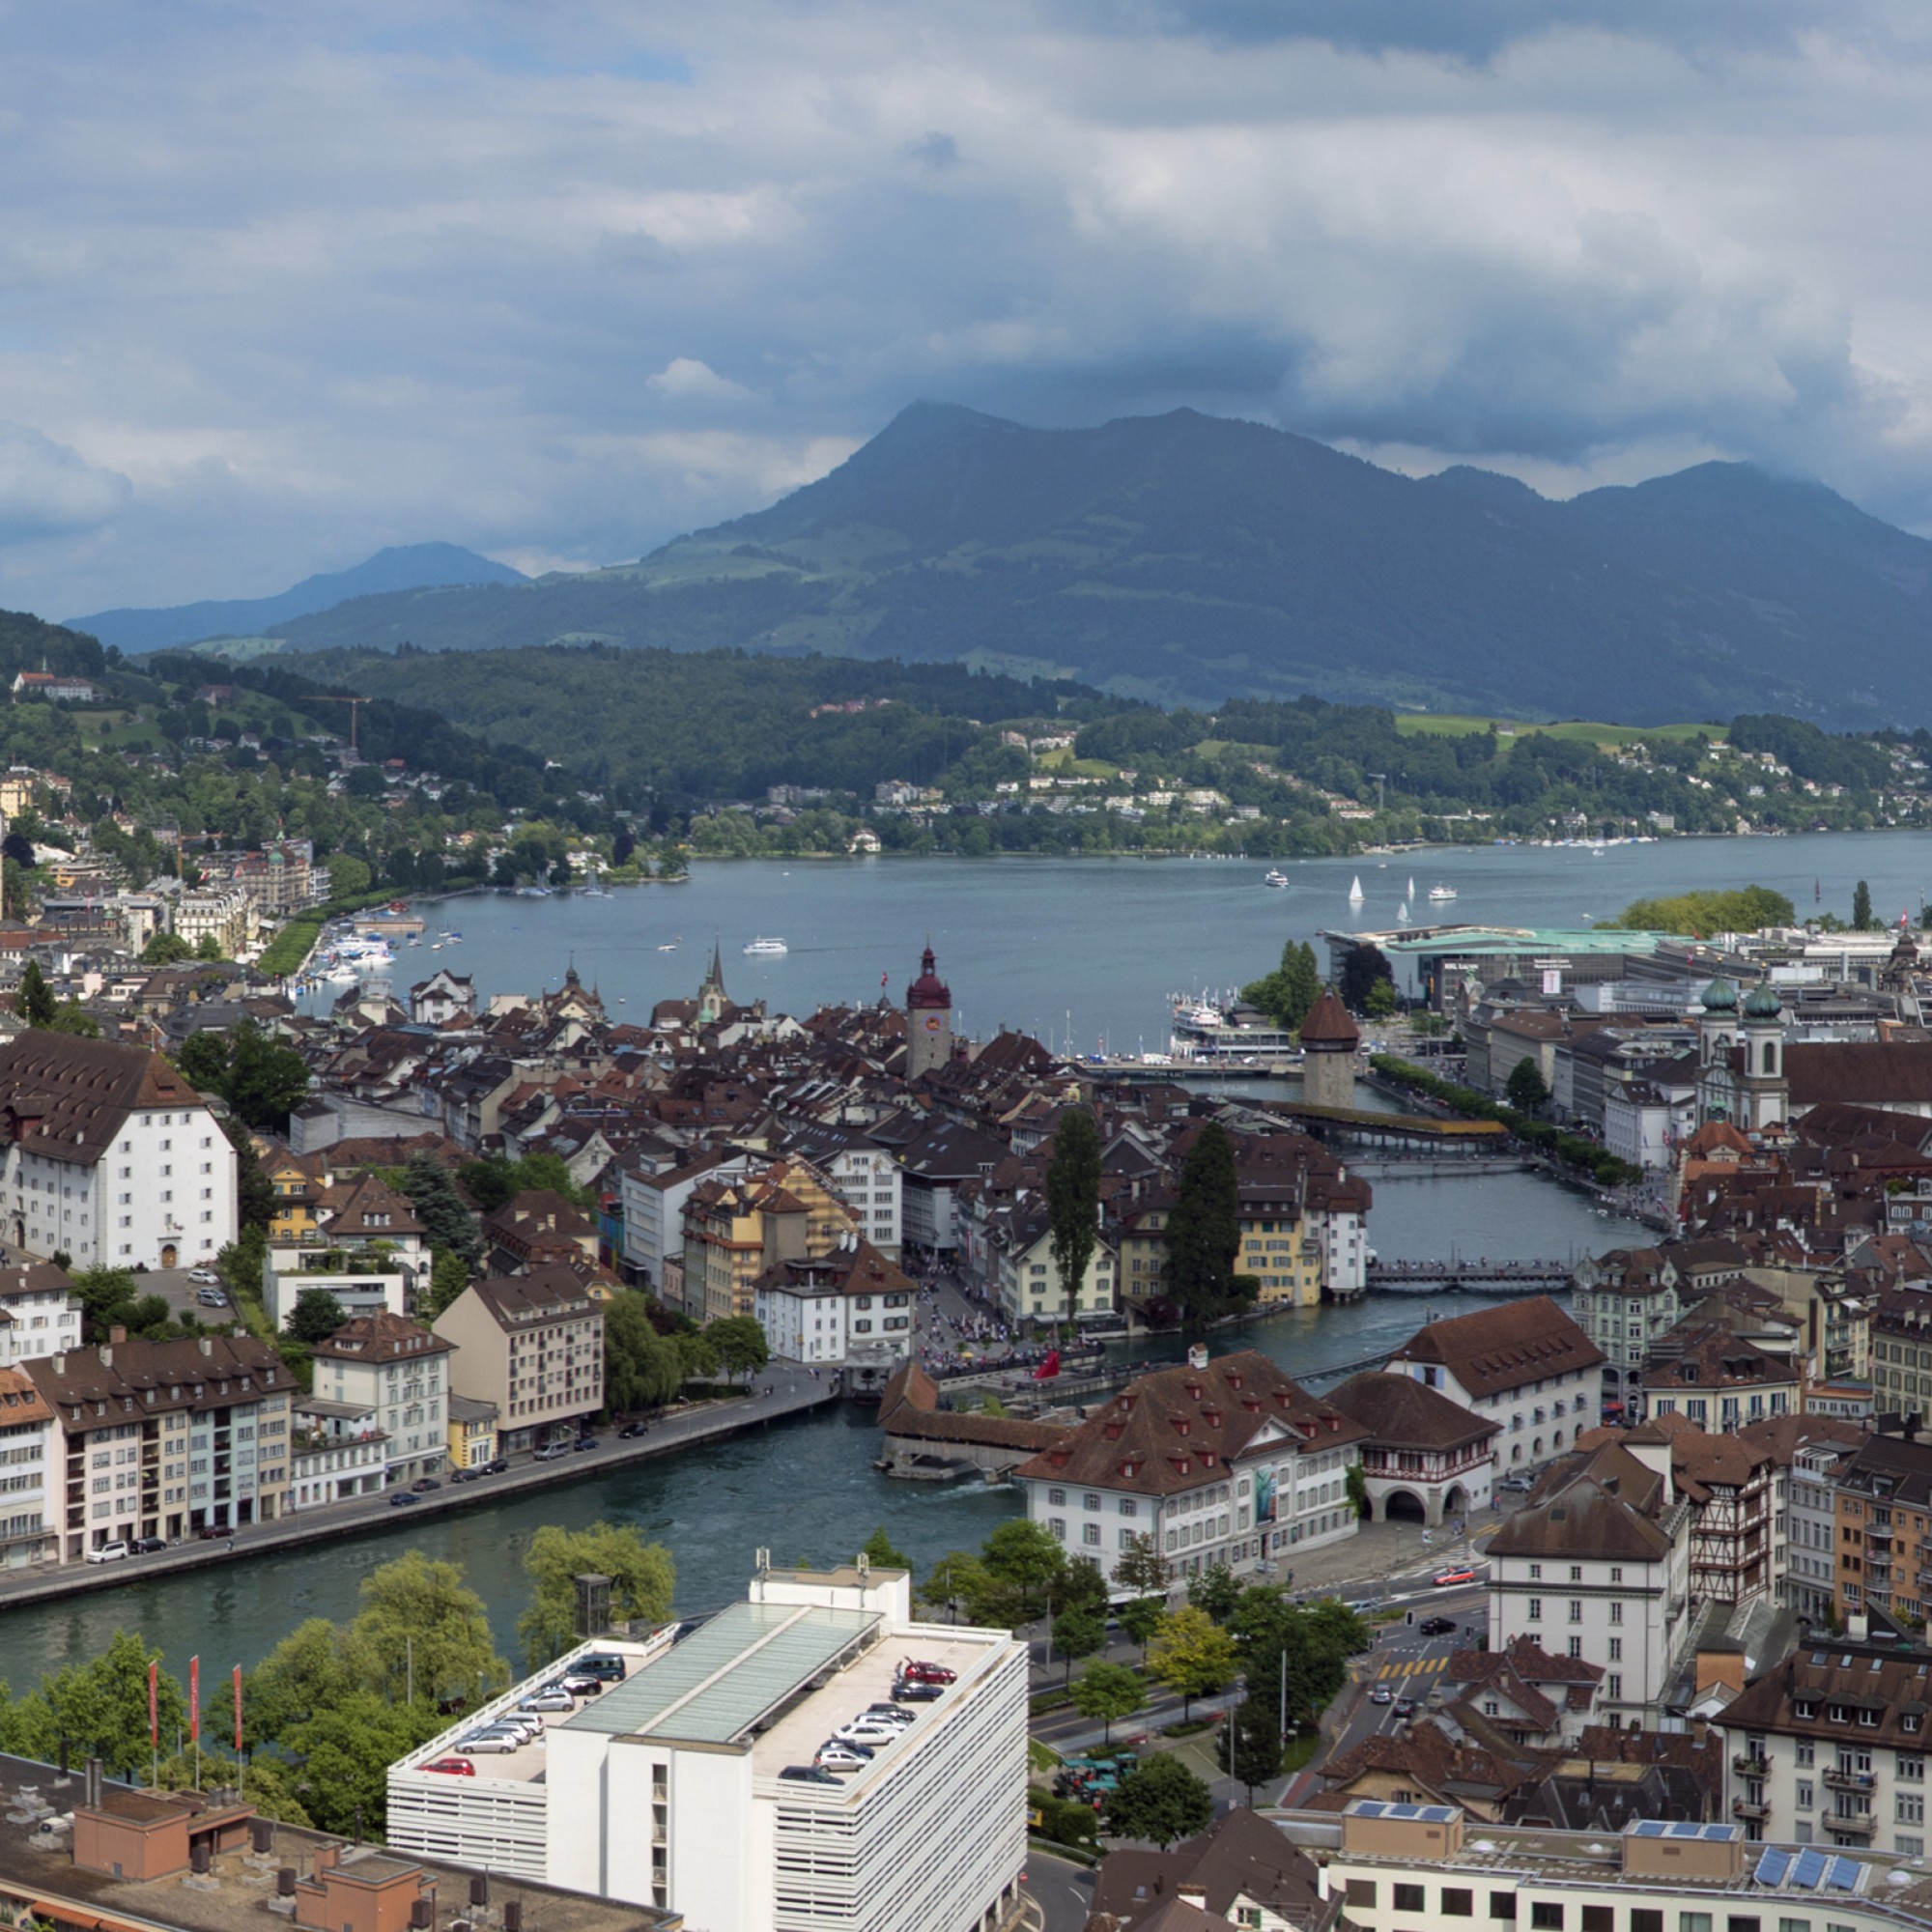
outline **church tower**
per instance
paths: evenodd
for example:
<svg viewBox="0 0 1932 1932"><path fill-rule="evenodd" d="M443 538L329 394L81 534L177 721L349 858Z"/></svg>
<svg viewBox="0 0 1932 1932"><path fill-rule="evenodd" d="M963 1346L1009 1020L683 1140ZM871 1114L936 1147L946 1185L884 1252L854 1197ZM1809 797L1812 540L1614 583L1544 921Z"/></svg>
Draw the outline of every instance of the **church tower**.
<svg viewBox="0 0 1932 1932"><path fill-rule="evenodd" d="M1742 1004L1743 1027L1740 1126L1749 1133L1788 1119L1789 1094L1782 1064L1783 1025L1781 1000L1775 987L1766 980L1753 989Z"/></svg>
<svg viewBox="0 0 1932 1932"><path fill-rule="evenodd" d="M710 1024L721 1018L729 1004L723 978L721 946L715 937L713 960L698 992L697 1021L700 1026Z"/></svg>
<svg viewBox="0 0 1932 1932"><path fill-rule="evenodd" d="M906 1014L908 1033L907 1081L942 1068L952 1056L952 996L949 987L937 977L934 952L928 944L923 954L921 976L907 988Z"/></svg>

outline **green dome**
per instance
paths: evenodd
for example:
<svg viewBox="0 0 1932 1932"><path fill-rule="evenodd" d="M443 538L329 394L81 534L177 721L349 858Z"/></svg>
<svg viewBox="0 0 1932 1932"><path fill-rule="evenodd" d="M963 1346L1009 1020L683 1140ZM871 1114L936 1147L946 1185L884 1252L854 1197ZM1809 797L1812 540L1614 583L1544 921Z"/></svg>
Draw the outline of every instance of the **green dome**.
<svg viewBox="0 0 1932 1932"><path fill-rule="evenodd" d="M1713 980L1706 988L1701 997L1701 1003L1706 1011L1715 1012L1735 1011L1738 1002L1736 987L1727 980L1721 977Z"/></svg>
<svg viewBox="0 0 1932 1932"><path fill-rule="evenodd" d="M1772 1020L1779 1017L1782 1010L1780 996L1770 983L1766 982L1756 986L1746 999L1743 1009L1745 1017L1749 1020Z"/></svg>

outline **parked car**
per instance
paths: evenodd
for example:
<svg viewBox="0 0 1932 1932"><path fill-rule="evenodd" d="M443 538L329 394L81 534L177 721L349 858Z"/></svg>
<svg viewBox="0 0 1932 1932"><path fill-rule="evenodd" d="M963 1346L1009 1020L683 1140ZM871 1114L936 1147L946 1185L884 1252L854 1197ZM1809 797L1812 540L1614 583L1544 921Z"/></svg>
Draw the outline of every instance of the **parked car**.
<svg viewBox="0 0 1932 1932"><path fill-rule="evenodd" d="M533 1461L544 1462L559 1459L569 1453L568 1446L560 1442L549 1444L538 1448L533 1452Z"/></svg>
<svg viewBox="0 0 1932 1932"><path fill-rule="evenodd" d="M1399 1699L1394 1708L1394 1716L1401 1720L1414 1717L1416 1707L1414 1698L1406 1696Z"/></svg>
<svg viewBox="0 0 1932 1932"><path fill-rule="evenodd" d="M621 1439L631 1439L642 1436L648 1433L648 1425L639 1421L633 1421L625 1424L618 1433Z"/></svg>
<svg viewBox="0 0 1932 1932"><path fill-rule="evenodd" d="M573 1672L558 1681L558 1688L569 1691L573 1697L580 1698L597 1695L606 1687L603 1679L585 1674Z"/></svg>
<svg viewBox="0 0 1932 1932"><path fill-rule="evenodd" d="M876 1718L883 1721L894 1723L902 1727L916 1721L915 1715L898 1705L891 1703L875 1703L870 1705L861 1714L862 1718Z"/></svg>
<svg viewBox="0 0 1932 1932"><path fill-rule="evenodd" d="M835 1731L834 1737L841 1743L855 1743L873 1746L889 1744L896 1740L901 1733L902 1726L887 1720L866 1717L861 1717Z"/></svg>
<svg viewBox="0 0 1932 1932"><path fill-rule="evenodd" d="M231 1527L208 1523L197 1531L197 1539L207 1541L226 1539L233 1539L234 1532Z"/></svg>
<svg viewBox="0 0 1932 1932"><path fill-rule="evenodd" d="M945 1686L921 1682L901 1682L895 1686L893 1694L895 1699L902 1704L935 1701L945 1694Z"/></svg>
<svg viewBox="0 0 1932 1932"><path fill-rule="evenodd" d="M1371 1702L1377 1705L1385 1706L1393 1702L1394 1694L1391 1689L1385 1685L1377 1685L1371 1693Z"/></svg>
<svg viewBox="0 0 1932 1932"><path fill-rule="evenodd" d="M1441 1571L1434 1577L1434 1584L1438 1587L1463 1585L1475 1582L1475 1571L1469 1568L1458 1568Z"/></svg>
<svg viewBox="0 0 1932 1932"><path fill-rule="evenodd" d="M781 1779L810 1782L824 1785L838 1786L839 1780L829 1771L814 1765L795 1765L782 1768L779 1775Z"/></svg>
<svg viewBox="0 0 1932 1932"><path fill-rule="evenodd" d="M398 1490L390 1493L388 1500L391 1507L411 1506L419 1504L422 1497L409 1490Z"/></svg>
<svg viewBox="0 0 1932 1932"><path fill-rule="evenodd" d="M429 1772L470 1776L475 1776L474 1766L467 1759L462 1757L444 1757L427 1764L421 1768Z"/></svg>
<svg viewBox="0 0 1932 1932"><path fill-rule="evenodd" d="M435 1477L425 1476L416 1480L411 1487L416 1493L429 1493L440 1490L442 1484Z"/></svg>
<svg viewBox="0 0 1932 1932"><path fill-rule="evenodd" d="M199 1267L189 1270L186 1278L190 1283L205 1286L220 1286L220 1278L217 1272L208 1267Z"/></svg>
<svg viewBox="0 0 1932 1932"><path fill-rule="evenodd" d="M452 1484L466 1484L475 1481L482 1472L477 1468L455 1466L448 1471L447 1480Z"/></svg>
<svg viewBox="0 0 1932 1932"><path fill-rule="evenodd" d="M571 1668L578 1673L598 1678L607 1683L623 1681L627 1673L626 1662L622 1657L612 1654L588 1654L576 1660Z"/></svg>
<svg viewBox="0 0 1932 1932"><path fill-rule="evenodd" d="M521 1700L519 1709L531 1712L571 1712L576 1708L575 1697L559 1687L548 1687Z"/></svg>
<svg viewBox="0 0 1932 1932"><path fill-rule="evenodd" d="M856 1771L864 1768L867 1759L846 1744L829 1741L815 1755L814 1763L817 1767L830 1771Z"/></svg>
<svg viewBox="0 0 1932 1932"><path fill-rule="evenodd" d="M507 1457L497 1456L482 1464L480 1474L498 1474L508 1472L510 1465Z"/></svg>
<svg viewBox="0 0 1932 1932"><path fill-rule="evenodd" d="M942 1686L952 1685L956 1680L957 1672L944 1665L923 1661L911 1661L902 1666L899 1677L905 1682Z"/></svg>
<svg viewBox="0 0 1932 1932"><path fill-rule="evenodd" d="M1451 1634L1457 1630L1458 1625L1456 1620L1447 1616L1434 1615L1423 1620L1417 1627L1421 1634L1426 1636Z"/></svg>
<svg viewBox="0 0 1932 1932"><path fill-rule="evenodd" d="M518 1739L506 1733L491 1731L474 1735L460 1742L455 1749L467 1755L487 1754L507 1754L519 1748Z"/></svg>
<svg viewBox="0 0 1932 1932"><path fill-rule="evenodd" d="M574 1450L580 1452L597 1450L601 1445L601 1439L593 1435L585 1435L577 1438L573 1445Z"/></svg>
<svg viewBox="0 0 1932 1932"><path fill-rule="evenodd" d="M197 1304L213 1307L226 1307L228 1297L219 1288L203 1288L197 1291L196 1298Z"/></svg>
<svg viewBox="0 0 1932 1932"><path fill-rule="evenodd" d="M91 1563L104 1563L127 1558L131 1553L129 1545L127 1540L116 1539L107 1541L87 1549L85 1553L86 1560Z"/></svg>
<svg viewBox="0 0 1932 1932"><path fill-rule="evenodd" d="M146 1536L134 1539L130 1547L133 1553L137 1554L154 1552L165 1549L168 1546L167 1539L156 1536Z"/></svg>

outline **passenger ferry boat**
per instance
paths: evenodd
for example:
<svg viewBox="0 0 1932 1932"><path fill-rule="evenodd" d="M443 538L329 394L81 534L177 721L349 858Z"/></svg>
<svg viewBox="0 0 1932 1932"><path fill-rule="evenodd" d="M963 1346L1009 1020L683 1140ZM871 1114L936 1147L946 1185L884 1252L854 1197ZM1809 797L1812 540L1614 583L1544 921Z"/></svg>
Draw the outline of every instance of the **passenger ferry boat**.
<svg viewBox="0 0 1932 1932"><path fill-rule="evenodd" d="M742 948L743 953L747 955L782 955L788 952L787 943L782 938L769 937L756 937Z"/></svg>
<svg viewBox="0 0 1932 1932"><path fill-rule="evenodd" d="M1177 995L1173 997L1170 1052L1175 1061L1249 1064L1275 1063L1301 1058L1294 1033L1276 1025L1257 1009L1241 1003L1234 993L1218 996L1205 993Z"/></svg>

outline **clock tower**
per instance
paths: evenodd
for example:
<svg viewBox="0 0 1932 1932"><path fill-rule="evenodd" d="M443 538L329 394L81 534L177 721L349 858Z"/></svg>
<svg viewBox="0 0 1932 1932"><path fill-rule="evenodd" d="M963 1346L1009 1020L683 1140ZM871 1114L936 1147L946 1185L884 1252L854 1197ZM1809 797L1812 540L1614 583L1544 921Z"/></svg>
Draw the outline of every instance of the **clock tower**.
<svg viewBox="0 0 1932 1932"><path fill-rule="evenodd" d="M934 952L928 944L923 952L920 977L907 988L906 1014L908 1033L907 1078L909 1082L942 1067L951 1060L952 1047L952 1004L950 988L937 977Z"/></svg>

